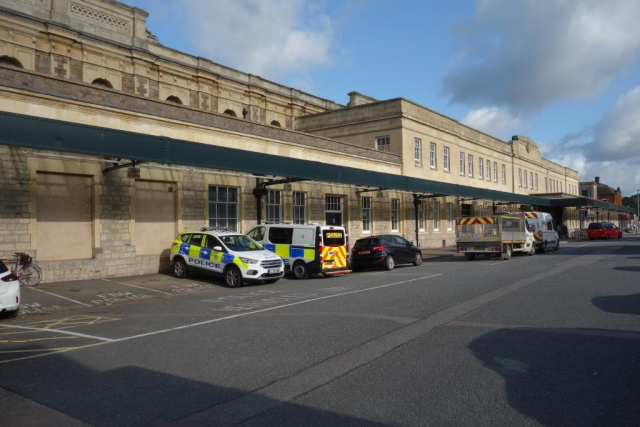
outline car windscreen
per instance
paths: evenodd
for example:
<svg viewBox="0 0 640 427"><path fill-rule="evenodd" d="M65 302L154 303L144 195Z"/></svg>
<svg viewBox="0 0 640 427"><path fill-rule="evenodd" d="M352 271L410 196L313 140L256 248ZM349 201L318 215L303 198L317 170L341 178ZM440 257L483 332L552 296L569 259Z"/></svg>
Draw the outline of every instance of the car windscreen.
<svg viewBox="0 0 640 427"><path fill-rule="evenodd" d="M588 229L591 230L600 230L602 227L603 226L599 223L590 223Z"/></svg>
<svg viewBox="0 0 640 427"><path fill-rule="evenodd" d="M241 252L246 251L254 251L263 250L262 246L256 242L252 239L245 235L228 235L224 236L217 236L225 245L229 250Z"/></svg>
<svg viewBox="0 0 640 427"><path fill-rule="evenodd" d="M345 238L345 234L343 230L323 230L323 246L341 246L346 245Z"/></svg>
<svg viewBox="0 0 640 427"><path fill-rule="evenodd" d="M365 239L361 239L356 242L355 247L357 249L363 248L367 248L380 245L380 240L376 238L363 238Z"/></svg>

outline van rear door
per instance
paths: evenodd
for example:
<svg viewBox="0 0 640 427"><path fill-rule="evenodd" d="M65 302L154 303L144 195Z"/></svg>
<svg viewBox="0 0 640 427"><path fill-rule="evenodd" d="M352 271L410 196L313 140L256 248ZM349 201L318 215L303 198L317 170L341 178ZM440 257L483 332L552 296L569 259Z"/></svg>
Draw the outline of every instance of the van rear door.
<svg viewBox="0 0 640 427"><path fill-rule="evenodd" d="M322 270L346 268L347 264L347 252L346 233L343 228L331 227L323 228L321 234L322 238L321 265Z"/></svg>

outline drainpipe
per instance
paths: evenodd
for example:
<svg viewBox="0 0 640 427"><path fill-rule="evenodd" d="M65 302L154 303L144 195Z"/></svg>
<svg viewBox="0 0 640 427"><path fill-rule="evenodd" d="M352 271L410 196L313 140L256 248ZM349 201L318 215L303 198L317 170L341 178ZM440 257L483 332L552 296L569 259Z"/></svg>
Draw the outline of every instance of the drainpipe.
<svg viewBox="0 0 640 427"><path fill-rule="evenodd" d="M420 202L420 201L419 197L415 194L413 195L414 201L413 199L415 218L415 245L420 248L419 241L419 225L418 210Z"/></svg>

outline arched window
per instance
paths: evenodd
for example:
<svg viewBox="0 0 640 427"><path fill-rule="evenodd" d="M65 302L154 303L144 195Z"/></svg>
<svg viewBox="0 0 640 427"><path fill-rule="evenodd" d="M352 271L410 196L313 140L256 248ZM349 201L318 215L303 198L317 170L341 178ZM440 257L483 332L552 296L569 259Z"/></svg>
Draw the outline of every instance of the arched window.
<svg viewBox="0 0 640 427"><path fill-rule="evenodd" d="M180 105L182 105L183 104L181 100L176 96L172 96L174 95L170 96L165 100L168 102L174 103Z"/></svg>
<svg viewBox="0 0 640 427"><path fill-rule="evenodd" d="M272 126L281 127L281 125L278 121L274 120L270 123Z"/></svg>
<svg viewBox="0 0 640 427"><path fill-rule="evenodd" d="M233 117L237 117L236 113L234 113L236 112L230 109L228 109L224 111L224 114L229 115Z"/></svg>
<svg viewBox="0 0 640 427"><path fill-rule="evenodd" d="M15 58L7 56L0 56L0 66L9 66L19 68L24 68L22 64Z"/></svg>
<svg viewBox="0 0 640 427"><path fill-rule="evenodd" d="M98 79L93 80L92 85L98 86L100 87L112 89L113 87L111 83L108 80L100 78L96 78Z"/></svg>

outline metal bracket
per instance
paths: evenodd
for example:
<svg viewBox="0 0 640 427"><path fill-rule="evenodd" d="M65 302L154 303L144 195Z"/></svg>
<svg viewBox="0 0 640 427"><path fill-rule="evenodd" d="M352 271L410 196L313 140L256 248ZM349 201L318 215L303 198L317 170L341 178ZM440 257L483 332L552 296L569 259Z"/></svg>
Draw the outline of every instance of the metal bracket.
<svg viewBox="0 0 640 427"><path fill-rule="evenodd" d="M114 166L113 166L103 169L103 174L106 174L112 171L120 169L125 168L131 167L132 168L140 164L145 163L142 161L138 161L134 160L129 163L120 164L114 163Z"/></svg>
<svg viewBox="0 0 640 427"><path fill-rule="evenodd" d="M355 191L357 196L363 193L372 192L379 192L387 190L387 188L379 187L378 188L374 188L359 190Z"/></svg>
<svg viewBox="0 0 640 427"><path fill-rule="evenodd" d="M305 181L304 179L294 178L286 178L284 179L274 180L270 180L266 182L261 182L259 185L260 188L264 188L268 186L296 182Z"/></svg>

